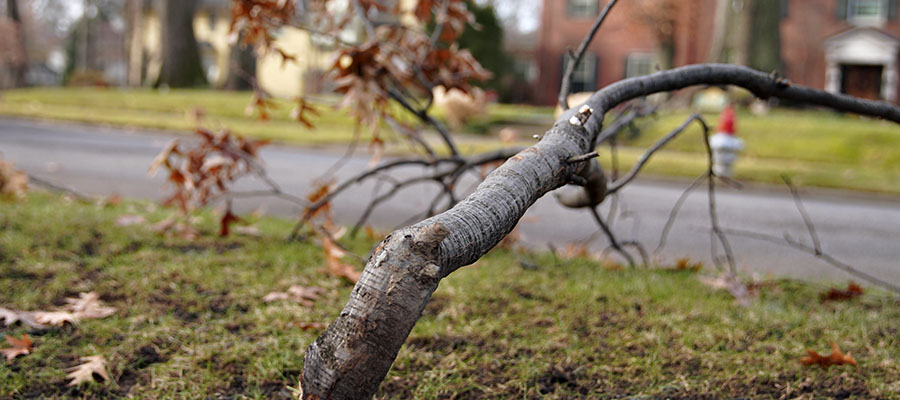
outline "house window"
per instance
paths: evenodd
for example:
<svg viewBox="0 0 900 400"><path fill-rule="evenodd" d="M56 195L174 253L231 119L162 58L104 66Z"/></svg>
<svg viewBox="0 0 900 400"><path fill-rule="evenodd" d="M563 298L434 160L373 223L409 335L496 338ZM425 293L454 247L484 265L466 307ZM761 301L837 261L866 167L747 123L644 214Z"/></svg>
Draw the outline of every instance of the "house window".
<svg viewBox="0 0 900 400"><path fill-rule="evenodd" d="M629 78L651 74L656 64L656 56L652 53L631 53L626 58L625 78Z"/></svg>
<svg viewBox="0 0 900 400"><path fill-rule="evenodd" d="M844 0L838 2L838 16L845 16L848 21L856 25L871 26L883 24L887 19L889 11L889 2L893 2L896 0Z"/></svg>
<svg viewBox="0 0 900 400"><path fill-rule="evenodd" d="M590 53L585 53L581 61L576 67L570 80L571 88L570 93L574 93L592 91L596 90L597 66L597 56ZM563 68L561 73L565 73L565 66L568 58L564 55L562 61Z"/></svg>
<svg viewBox="0 0 900 400"><path fill-rule="evenodd" d="M567 15L570 17L592 17L596 15L598 11L598 0L567 0Z"/></svg>

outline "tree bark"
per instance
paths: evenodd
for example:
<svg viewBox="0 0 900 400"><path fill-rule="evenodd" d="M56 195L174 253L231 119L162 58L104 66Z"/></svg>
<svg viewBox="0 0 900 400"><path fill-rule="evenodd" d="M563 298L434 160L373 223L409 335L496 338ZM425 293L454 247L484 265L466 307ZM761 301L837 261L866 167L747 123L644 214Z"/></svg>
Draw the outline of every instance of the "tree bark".
<svg viewBox="0 0 900 400"><path fill-rule="evenodd" d="M748 39L748 61L746 65L762 71L782 71L780 24L782 11L781 5L774 5L770 2L756 0L749 4L750 19L753 32Z"/></svg>
<svg viewBox="0 0 900 400"><path fill-rule="evenodd" d="M26 86L26 75L28 63L25 42L25 32L18 6L17 0L6 0L7 12L8 16L14 25L14 36L12 39L14 50L9 67L12 87L22 87Z"/></svg>
<svg viewBox="0 0 900 400"><path fill-rule="evenodd" d="M222 85L222 89L229 90L249 90L253 88L253 84L251 81L256 75L256 53L251 45L240 43L243 41L240 40L231 47L229 64L227 67L227 75Z"/></svg>
<svg viewBox="0 0 900 400"><path fill-rule="evenodd" d="M197 0L159 0L158 7L161 28L162 64L159 76L154 86L166 85L170 87L191 87L202 86L207 83L201 61L197 42L194 35L193 22L197 4Z"/></svg>
<svg viewBox="0 0 900 400"><path fill-rule="evenodd" d="M544 194L570 182L572 174L584 174L588 162L568 163L568 158L590 152L595 146L605 113L617 105L634 98L696 85L737 85L745 88L762 98L779 97L900 122L900 109L890 104L864 100L791 85L782 79L744 67L711 64L684 67L617 82L595 93L586 103L593 116L574 107L563 114L537 144L513 156L486 178L471 195L450 210L393 233L384 239L371 254L364 271L342 313L307 349L301 380L303 399L351 399L370 398L388 372L401 347L441 279L461 267L475 262L510 232L531 205Z"/></svg>
<svg viewBox="0 0 900 400"><path fill-rule="evenodd" d="M128 17L128 34L127 38L128 60L128 85L134 87L142 86L143 80L144 52L143 46L144 26L144 13L143 0L128 0L128 6L125 13Z"/></svg>

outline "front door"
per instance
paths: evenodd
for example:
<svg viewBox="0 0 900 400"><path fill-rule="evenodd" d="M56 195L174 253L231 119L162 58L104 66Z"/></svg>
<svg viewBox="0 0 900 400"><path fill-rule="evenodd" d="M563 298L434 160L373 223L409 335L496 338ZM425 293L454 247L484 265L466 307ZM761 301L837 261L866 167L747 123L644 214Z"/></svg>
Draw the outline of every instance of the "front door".
<svg viewBox="0 0 900 400"><path fill-rule="evenodd" d="M882 98L881 93L883 65L841 65L841 72L842 79L841 86L841 92L847 94L857 97L874 100L879 100Z"/></svg>

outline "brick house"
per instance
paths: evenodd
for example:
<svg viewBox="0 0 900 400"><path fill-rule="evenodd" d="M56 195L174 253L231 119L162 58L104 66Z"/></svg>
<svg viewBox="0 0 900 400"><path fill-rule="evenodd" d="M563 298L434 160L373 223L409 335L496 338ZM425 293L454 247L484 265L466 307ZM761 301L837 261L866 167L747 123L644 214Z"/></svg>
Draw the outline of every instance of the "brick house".
<svg viewBox="0 0 900 400"><path fill-rule="evenodd" d="M753 0L771 1L775 7L780 3L782 18L780 23L782 74L796 83L833 92L842 92L861 97L897 102L900 35L899 0ZM573 92L591 91L627 77L648 74L668 63L678 66L711 61L716 6L742 7L743 0L683 0L666 2L668 9L653 9L654 0L621 1L609 16L588 50L583 62L573 77ZM539 71L536 85L535 102L550 105L555 104L567 49L576 47L590 27L605 1L591 0L543 0L536 56Z"/></svg>

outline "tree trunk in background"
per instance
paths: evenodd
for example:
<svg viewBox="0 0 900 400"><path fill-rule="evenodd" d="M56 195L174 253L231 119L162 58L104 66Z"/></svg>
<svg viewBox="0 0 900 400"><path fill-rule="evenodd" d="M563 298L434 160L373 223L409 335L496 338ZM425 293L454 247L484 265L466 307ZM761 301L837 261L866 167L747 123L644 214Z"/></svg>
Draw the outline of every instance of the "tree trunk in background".
<svg viewBox="0 0 900 400"><path fill-rule="evenodd" d="M128 33L126 41L128 52L128 85L134 87L140 86L143 82L143 66L144 62L143 43L143 17L144 15L143 0L128 0L128 6L126 12L128 23Z"/></svg>
<svg viewBox="0 0 900 400"><path fill-rule="evenodd" d="M232 46L229 59L229 63L227 66L227 76L222 85L222 89L229 90L249 90L253 88L253 83L250 81L256 77L256 53L251 45L242 45L240 40L236 44Z"/></svg>
<svg viewBox="0 0 900 400"><path fill-rule="evenodd" d="M780 26L780 22L782 14L782 9L780 5L773 2L768 2L756 0L749 3L750 26L752 26L753 34L749 36L747 65L758 70L770 72L782 70Z"/></svg>
<svg viewBox="0 0 900 400"><path fill-rule="evenodd" d="M154 86L166 85L170 87L193 87L205 85L206 81L193 28L193 20L198 0L159 0L158 6L161 29L162 64L159 76Z"/></svg>
<svg viewBox="0 0 900 400"><path fill-rule="evenodd" d="M8 16L14 23L15 36L12 40L15 47L14 54L12 55L10 65L9 64L11 83L12 87L22 87L26 86L27 56L25 42L25 36L20 13L19 12L17 0L6 0L7 12Z"/></svg>
<svg viewBox="0 0 900 400"><path fill-rule="evenodd" d="M728 24L732 0L717 0L714 12L713 31L708 59L709 62L727 62L725 51L728 34Z"/></svg>

